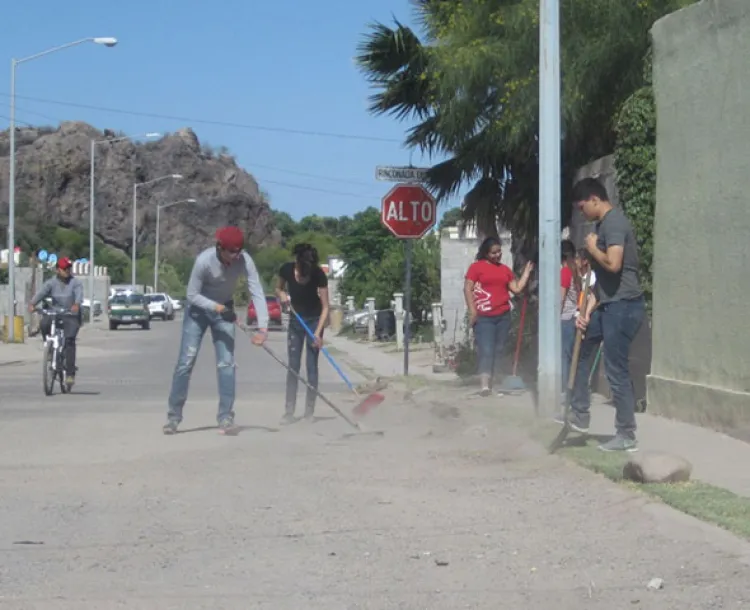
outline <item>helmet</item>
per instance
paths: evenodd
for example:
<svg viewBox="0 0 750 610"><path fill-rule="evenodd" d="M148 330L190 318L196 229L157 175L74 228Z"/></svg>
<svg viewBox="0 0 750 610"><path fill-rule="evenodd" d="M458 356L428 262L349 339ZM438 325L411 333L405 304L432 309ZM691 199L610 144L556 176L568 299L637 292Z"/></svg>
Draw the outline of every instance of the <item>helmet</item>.
<svg viewBox="0 0 750 610"><path fill-rule="evenodd" d="M226 226L217 230L216 235L217 244L221 247L228 250L240 250L244 244L244 236L242 232L238 227L232 226Z"/></svg>
<svg viewBox="0 0 750 610"><path fill-rule="evenodd" d="M66 257L59 258L56 264L56 268L64 270L69 269L73 266L73 264L70 259Z"/></svg>

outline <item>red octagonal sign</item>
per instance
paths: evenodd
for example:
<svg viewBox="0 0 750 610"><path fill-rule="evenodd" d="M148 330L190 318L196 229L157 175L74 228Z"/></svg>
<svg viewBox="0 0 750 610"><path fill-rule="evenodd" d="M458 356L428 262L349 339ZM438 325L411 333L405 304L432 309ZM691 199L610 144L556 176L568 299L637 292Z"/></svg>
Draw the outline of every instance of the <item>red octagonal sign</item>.
<svg viewBox="0 0 750 610"><path fill-rule="evenodd" d="M404 239L415 239L423 237L436 223L436 201L428 191L420 185L404 184L398 184L392 188L382 200L381 213L381 221L396 237Z"/></svg>

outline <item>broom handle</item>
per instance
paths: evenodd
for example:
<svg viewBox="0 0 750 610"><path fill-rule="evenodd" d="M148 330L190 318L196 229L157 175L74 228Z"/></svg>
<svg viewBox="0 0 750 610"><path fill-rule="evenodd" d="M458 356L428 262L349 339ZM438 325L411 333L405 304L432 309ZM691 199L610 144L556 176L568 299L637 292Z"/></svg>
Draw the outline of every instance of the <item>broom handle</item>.
<svg viewBox="0 0 750 610"><path fill-rule="evenodd" d="M333 359L326 348L321 345L320 350L324 355L348 387L355 395L359 396L359 394L349 379ZM311 340L315 341L315 335L310 328L292 306L290 301L289 308L304 329Z"/></svg>
<svg viewBox="0 0 750 610"><path fill-rule="evenodd" d="M577 328L575 341L567 386L568 391L572 392L574 388L582 340L584 334L582 330ZM580 315L585 314L587 309L590 278L590 271L586 276L583 288L583 297Z"/></svg>
<svg viewBox="0 0 750 610"><path fill-rule="evenodd" d="M520 321L516 348L513 369L513 376L516 376L519 360L523 336L523 331L528 297L525 293L522 305Z"/></svg>

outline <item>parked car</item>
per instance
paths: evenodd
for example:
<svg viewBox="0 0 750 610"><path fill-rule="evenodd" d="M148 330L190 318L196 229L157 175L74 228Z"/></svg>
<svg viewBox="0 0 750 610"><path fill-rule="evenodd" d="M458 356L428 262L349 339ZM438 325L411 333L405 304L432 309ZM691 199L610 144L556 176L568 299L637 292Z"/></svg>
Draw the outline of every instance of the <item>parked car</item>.
<svg viewBox="0 0 750 610"><path fill-rule="evenodd" d="M115 330L122 325L140 325L143 330L150 330L150 315L146 300L144 295L139 293L120 293L114 295L110 300L108 305L109 319L109 326L110 330Z"/></svg>
<svg viewBox="0 0 750 610"><path fill-rule="evenodd" d="M183 309L183 305L181 300L172 298L170 295L167 295L168 300L170 301L172 305L175 312L179 311Z"/></svg>
<svg viewBox="0 0 750 610"><path fill-rule="evenodd" d="M163 293L153 293L146 295L146 300L151 319L155 318L159 318L162 320L174 320L174 307L171 301L167 295Z"/></svg>
<svg viewBox="0 0 750 610"><path fill-rule="evenodd" d="M275 326L279 328L283 327L282 316L282 309L279 299L274 295L267 295L266 298L269 316L269 326ZM257 316L254 305L251 300L247 310L247 317L246 321L248 326L253 325L257 323Z"/></svg>

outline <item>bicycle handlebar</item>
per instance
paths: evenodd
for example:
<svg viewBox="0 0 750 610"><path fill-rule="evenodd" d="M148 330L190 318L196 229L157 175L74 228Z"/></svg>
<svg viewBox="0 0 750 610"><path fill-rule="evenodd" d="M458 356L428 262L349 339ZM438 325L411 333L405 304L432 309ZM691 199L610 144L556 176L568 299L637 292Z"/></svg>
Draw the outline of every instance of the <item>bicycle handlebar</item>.
<svg viewBox="0 0 750 610"><path fill-rule="evenodd" d="M42 314L50 315L63 316L78 316L80 312L73 312L68 309L57 307L49 307L45 308L36 306L34 310Z"/></svg>

